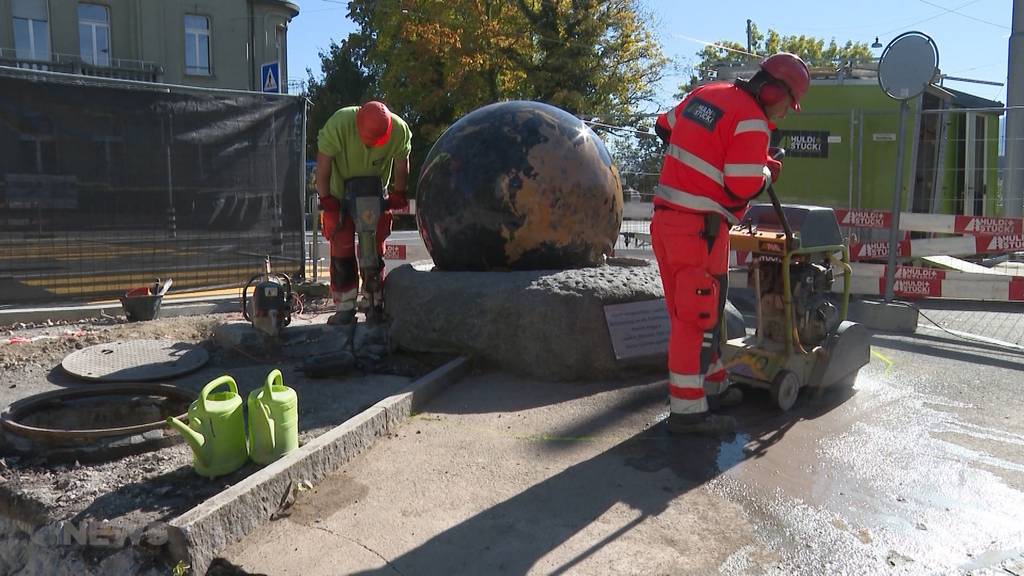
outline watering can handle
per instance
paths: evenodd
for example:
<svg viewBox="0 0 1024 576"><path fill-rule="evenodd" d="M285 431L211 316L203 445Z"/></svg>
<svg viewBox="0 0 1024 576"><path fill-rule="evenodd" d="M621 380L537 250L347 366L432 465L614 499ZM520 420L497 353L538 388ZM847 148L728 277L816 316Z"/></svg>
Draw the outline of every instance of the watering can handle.
<svg viewBox="0 0 1024 576"><path fill-rule="evenodd" d="M279 369L274 369L268 375L265 381L263 397L263 401L258 403L263 413L267 428L267 433L272 447L276 445L275 434L275 430L272 412L268 406L268 402L273 399L272 392L273 385L283 386L283 375Z"/></svg>
<svg viewBox="0 0 1024 576"><path fill-rule="evenodd" d="M200 394L200 403L204 412L206 412L207 408L206 404L208 396L213 390L226 383L229 387L231 392L237 395L237 385L234 379L230 376L224 375L210 382L204 386Z"/></svg>
<svg viewBox="0 0 1024 576"><path fill-rule="evenodd" d="M266 397L271 397L272 392L272 388L274 385L283 386L283 375L279 369L273 369L267 376L264 387Z"/></svg>

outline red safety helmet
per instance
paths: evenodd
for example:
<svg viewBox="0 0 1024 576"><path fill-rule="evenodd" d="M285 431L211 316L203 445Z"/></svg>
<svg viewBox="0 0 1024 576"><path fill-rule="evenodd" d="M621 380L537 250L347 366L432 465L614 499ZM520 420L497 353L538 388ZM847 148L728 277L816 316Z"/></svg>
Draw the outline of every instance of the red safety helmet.
<svg viewBox="0 0 1024 576"><path fill-rule="evenodd" d="M810 84L810 76L808 68L801 58L794 54L782 52L773 55L765 59L760 66L762 70L786 86L792 101L791 107L798 112L800 108L799 102L806 92Z"/></svg>
<svg viewBox="0 0 1024 576"><path fill-rule="evenodd" d="M384 145L389 140L392 127L392 120L390 111L383 103L376 101L370 101L361 106L356 114L356 126L360 140L369 147L378 147Z"/></svg>

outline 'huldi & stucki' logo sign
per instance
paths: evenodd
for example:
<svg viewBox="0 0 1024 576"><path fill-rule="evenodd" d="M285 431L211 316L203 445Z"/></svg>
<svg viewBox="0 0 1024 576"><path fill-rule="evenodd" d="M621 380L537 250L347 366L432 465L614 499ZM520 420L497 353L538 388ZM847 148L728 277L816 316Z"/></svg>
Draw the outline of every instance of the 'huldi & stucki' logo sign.
<svg viewBox="0 0 1024 576"><path fill-rule="evenodd" d="M1015 236L995 236L991 238L987 244L986 248L988 252L1009 252L1024 251L1024 236L1017 235Z"/></svg>
<svg viewBox="0 0 1024 576"><path fill-rule="evenodd" d="M954 232L958 234L989 235L1018 235L1024 232L1021 219L986 217L964 216L955 217Z"/></svg>
<svg viewBox="0 0 1024 576"><path fill-rule="evenodd" d="M890 228L891 220L890 215L886 212L866 210L837 210L837 217L841 226L846 227L883 229L882 228Z"/></svg>

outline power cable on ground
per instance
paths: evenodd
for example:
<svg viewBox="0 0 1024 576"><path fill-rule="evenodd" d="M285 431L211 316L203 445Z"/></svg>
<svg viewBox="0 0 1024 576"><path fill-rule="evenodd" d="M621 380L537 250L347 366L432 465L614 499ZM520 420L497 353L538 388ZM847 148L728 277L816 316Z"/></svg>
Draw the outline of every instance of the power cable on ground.
<svg viewBox="0 0 1024 576"><path fill-rule="evenodd" d="M915 304L908 302L899 302L895 304L915 309L919 315L932 324L940 330L960 340L999 347L1010 351L1019 352L1024 352L1024 347L1019 347L1015 345L1012 347L1004 345L1013 343L1001 343L993 339L986 339L972 338L962 333L957 333L949 330L928 316Z"/></svg>

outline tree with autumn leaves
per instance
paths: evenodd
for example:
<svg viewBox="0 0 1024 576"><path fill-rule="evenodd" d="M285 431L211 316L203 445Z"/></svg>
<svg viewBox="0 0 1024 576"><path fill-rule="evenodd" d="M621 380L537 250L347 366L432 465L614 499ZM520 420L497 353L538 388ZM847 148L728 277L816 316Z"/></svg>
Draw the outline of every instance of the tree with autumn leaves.
<svg viewBox="0 0 1024 576"><path fill-rule="evenodd" d="M642 102L650 101L667 62L641 13L638 0L456 0L421 2L380 2L373 0L350 1L350 16L360 28L360 35L373 41L366 55L370 70L378 79L376 89L415 124L422 125L422 136L431 142L457 118L485 104L503 100L524 99L543 101L577 114L629 122Z"/></svg>
<svg viewBox="0 0 1024 576"><path fill-rule="evenodd" d="M497 101L519 99L543 101L587 118L598 117L604 122L628 124L636 120L642 104L651 102L667 61L650 31L649 17L642 12L638 0L479 0L405 1L352 0L349 4L349 17L360 29L322 57L325 67L348 74L353 69L338 59L350 54L364 81L349 81L344 86L366 86L358 97L347 87L343 104L355 104L370 97L382 99L414 129L413 172L432 144L447 127L472 110ZM331 79L315 80L310 72L309 94L317 107L318 99L336 93L326 88Z"/></svg>
<svg viewBox="0 0 1024 576"><path fill-rule="evenodd" d="M317 130L337 108L379 98L409 122L414 132L412 159L413 175L440 134L462 116L488 103L517 99L544 101L584 118L599 118L602 123L623 126L641 126L645 110L664 108L674 103L652 101L668 62L652 33L652 17L643 10L641 0L350 0L347 15L359 29L321 55L323 77L318 79L310 70L307 93L314 105L310 113L309 152L315 156ZM813 66L833 66L849 60L871 59L870 51L864 43L839 44L805 36L784 36L771 29L764 35L752 24L751 48L757 55L785 51L797 53ZM725 40L698 51L694 77L679 87L682 93L709 76L705 73L718 65L756 61L740 43ZM661 156L658 145L647 142L619 142L614 148L620 164L640 173L651 172ZM643 158L622 158L634 152L642 153Z"/></svg>

